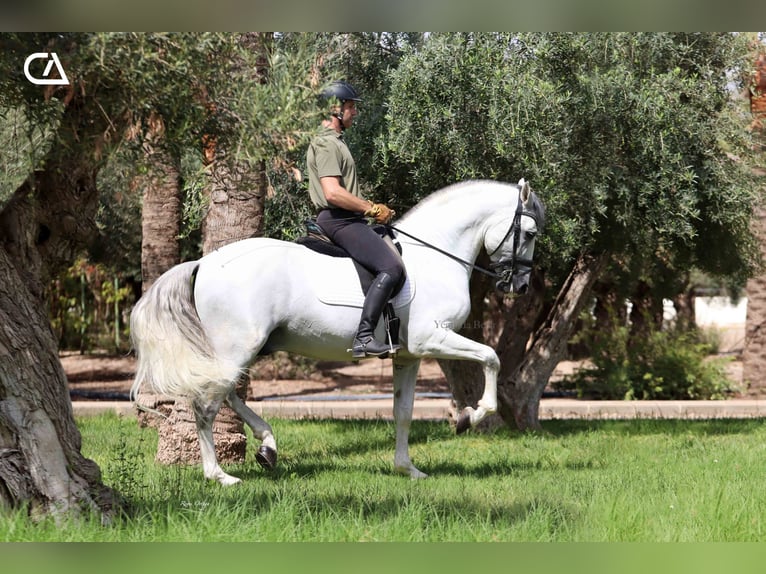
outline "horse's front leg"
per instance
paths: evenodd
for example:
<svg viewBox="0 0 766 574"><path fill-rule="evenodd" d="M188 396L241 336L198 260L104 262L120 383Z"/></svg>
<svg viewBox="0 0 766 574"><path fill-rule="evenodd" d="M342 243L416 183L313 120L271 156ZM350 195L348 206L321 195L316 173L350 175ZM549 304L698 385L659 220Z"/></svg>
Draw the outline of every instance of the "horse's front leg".
<svg viewBox="0 0 766 574"><path fill-rule="evenodd" d="M477 404L477 408L475 409L469 406L465 407L458 416L456 423L456 433L461 434L470 428L479 424L483 419L497 411L497 377L499 370L499 359L495 356L495 362L484 363L483 365L485 384L483 393Z"/></svg>
<svg viewBox="0 0 766 574"><path fill-rule="evenodd" d="M241 480L224 472L218 463L215 451L212 424L222 404L222 399L213 399L208 401L198 400L193 401L192 405L195 417L204 474L206 478L217 481L226 486L241 482Z"/></svg>
<svg viewBox="0 0 766 574"><path fill-rule="evenodd" d="M408 475L413 479L424 478L428 476L416 468L410 461L408 440L413 411L416 381L420 360L404 360L394 359L393 370L394 396L394 416L396 428L396 442L394 464L395 470L402 474Z"/></svg>
<svg viewBox="0 0 766 574"><path fill-rule="evenodd" d="M465 407L458 416L456 427L456 432L460 434L479 423L486 417L497 411L497 379L500 368L500 362L495 352L491 347L471 340L447 329L443 329L428 343L428 354L436 358L448 359L467 360L478 362L482 365L484 374L484 388L482 396L477 404L477 408Z"/></svg>

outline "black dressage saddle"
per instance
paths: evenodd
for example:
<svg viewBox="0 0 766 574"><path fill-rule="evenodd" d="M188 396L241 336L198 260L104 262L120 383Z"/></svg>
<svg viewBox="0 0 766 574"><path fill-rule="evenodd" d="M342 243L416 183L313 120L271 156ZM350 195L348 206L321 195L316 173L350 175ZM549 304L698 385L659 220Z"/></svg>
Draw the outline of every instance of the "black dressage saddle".
<svg viewBox="0 0 766 574"><path fill-rule="evenodd" d="M333 257L350 258L349 253L340 246L334 243L324 232L314 219L305 220L306 230L306 235L298 238L294 242L319 253ZM388 245L401 257L402 248L392 230L384 225L373 225L372 229L385 240ZM374 279L375 275L355 260L353 262L358 274L363 293L366 295ZM392 298L396 296L401 286L392 293Z"/></svg>
<svg viewBox="0 0 766 574"><path fill-rule="evenodd" d="M333 257L351 258L350 254L340 246L334 243L324 232L314 219L305 220L306 230L306 235L296 239L295 242L321 254ZM393 305L390 300L383 312L383 316L386 333L392 346L399 345L399 332L400 320L396 315ZM372 225L373 230L383 238L389 246L393 250L401 257L402 248L391 229L384 225ZM358 274L362 291L366 295L375 278L374 274L355 260L352 259ZM403 283L391 295L392 299L399 293Z"/></svg>

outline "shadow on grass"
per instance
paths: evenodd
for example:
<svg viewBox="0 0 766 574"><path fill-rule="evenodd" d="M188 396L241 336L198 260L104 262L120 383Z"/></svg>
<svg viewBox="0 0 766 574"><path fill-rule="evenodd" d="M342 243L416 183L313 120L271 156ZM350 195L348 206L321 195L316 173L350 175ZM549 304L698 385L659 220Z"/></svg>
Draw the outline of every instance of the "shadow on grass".
<svg viewBox="0 0 766 574"><path fill-rule="evenodd" d="M248 465L236 474L245 480L280 480L287 476L314 477L328 472L361 470L396 475L392 465L395 446L393 422L353 420L321 423L331 433L339 433L336 444L323 445L324 457L318 457L316 453L300 448L291 452L287 450L280 454L281 460L277 469L266 473L256 465ZM455 454L452 461L436 462L413 455L413 461L419 469L434 477L443 476L491 477L521 472L560 469L588 471L601 468L604 463L600 458L560 458L543 455L533 460L516 459L512 456L505 460L480 464L472 452L472 447L484 437L494 443L507 440L510 448L515 441L523 439L527 436L506 427L480 434L472 431L458 438L447 422L413 421L409 445L450 442ZM600 433L628 437L663 435L679 438L751 434L764 428L763 421L758 419L711 419L707 420L651 419L605 421L544 421L542 433L534 433L543 440L594 433ZM348 461L353 457L363 457L378 454L378 462L370 466L369 460L357 464ZM381 425L388 426L389 430L381 433Z"/></svg>
<svg viewBox="0 0 766 574"><path fill-rule="evenodd" d="M598 432L607 432L631 436L650 435L660 433L671 435L691 433L702 436L731 435L753 432L764 428L764 420L756 418L748 419L721 418L715 419L673 419L638 418L626 420L549 420L541 421L543 429L540 433L529 433L544 436L561 436L583 434ZM325 426L329 437L334 433L345 434L352 433L367 437L363 440L355 441L342 447L340 451L349 454L364 452L366 447L370 446L374 449L392 447L394 443L395 425L394 421L353 419L347 420L336 420L318 419L308 422ZM409 444L414 445L439 440L448 440L456 438L454 428L446 421L428 421L418 420L412 422L409 437ZM467 437L495 436L506 437L511 440L526 434L510 427L501 427L488 431L468 431ZM370 442L370 429L376 429L388 435ZM291 421L290 424L304 424L303 421Z"/></svg>
<svg viewBox="0 0 766 574"><path fill-rule="evenodd" d="M573 460L555 461L544 456L534 461L513 459L499 463L495 462L468 465L457 462L445 462L420 465L420 469L435 478L448 476L455 477L480 479L494 477L506 477L511 475L544 471L555 471L559 470L576 471L590 471L604 468L604 462L596 459L584 460Z"/></svg>
<svg viewBox="0 0 766 574"><path fill-rule="evenodd" d="M216 492L212 489L196 489L180 497L161 501L148 499L135 502L125 517L138 522L160 522L186 514L190 520L204 519L209 512L216 516L229 515L244 521L267 520L298 513L302 525L336 521L356 526L382 524L401 520L400 536L390 540L403 540L428 538L427 532L445 542L442 532L462 527L465 539L482 539L495 529L502 530L535 517L551 535L578 519L580 511L576 505L563 502L557 497L522 497L517 500L500 500L438 496L426 496L421 492L405 489L394 492L350 492L346 494L294 487L282 490L278 495L271 491L248 489L230 489ZM287 539L299 539L308 534L296 532L304 527L297 524ZM163 524L156 524L157 530L163 531ZM343 536L344 529L339 529L339 541ZM417 525L417 532L412 533L410 527Z"/></svg>
<svg viewBox="0 0 766 574"><path fill-rule="evenodd" d="M656 434L677 435L719 436L741 434L749 434L755 431L763 429L765 422L761 419L697 419L693 420L683 419L661 419L639 418L628 420L604 420L596 421L566 420L546 421L542 423L544 435L561 436L598 432L607 432L627 436L652 435ZM508 432L507 428L495 432Z"/></svg>

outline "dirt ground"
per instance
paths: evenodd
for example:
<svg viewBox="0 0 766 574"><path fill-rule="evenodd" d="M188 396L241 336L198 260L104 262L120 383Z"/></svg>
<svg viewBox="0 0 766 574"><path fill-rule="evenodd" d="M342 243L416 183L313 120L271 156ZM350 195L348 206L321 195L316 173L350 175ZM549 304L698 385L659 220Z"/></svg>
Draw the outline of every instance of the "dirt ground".
<svg viewBox="0 0 766 574"><path fill-rule="evenodd" d="M294 369L286 369L282 359L272 361L262 360L252 372L249 400L266 400L278 397L308 395L364 395L393 392L391 360L367 360L354 363L317 363L316 368L302 367L297 374ZM76 352L62 352L61 359L69 384L73 400L113 400L123 398L129 392L135 371L135 358L131 356L117 356L105 354L93 354L81 355ZM436 361L423 361L419 373L417 392L449 392L449 387Z"/></svg>
<svg viewBox="0 0 766 574"><path fill-rule="evenodd" d="M249 400L267 400L282 397L299 397L303 395L328 396L352 396L391 393L393 389L391 360L387 359L337 363L323 362L296 367L283 357L259 360L252 372ZM126 400L135 374L135 358L131 356L118 356L100 353L82 355L76 352L62 352L61 359L68 381L73 400ZM424 360L421 364L416 389L418 393L449 393L449 385L435 360ZM566 360L559 365L553 375L553 380L573 371L579 364ZM735 360L730 363L729 374L738 383L743 379L741 362Z"/></svg>

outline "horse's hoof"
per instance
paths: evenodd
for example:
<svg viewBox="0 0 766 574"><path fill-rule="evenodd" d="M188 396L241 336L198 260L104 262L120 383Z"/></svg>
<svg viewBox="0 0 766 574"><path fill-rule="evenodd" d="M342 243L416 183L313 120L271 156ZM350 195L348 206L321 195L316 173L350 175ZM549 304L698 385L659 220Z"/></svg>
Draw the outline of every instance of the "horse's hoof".
<svg viewBox="0 0 766 574"><path fill-rule="evenodd" d="M272 470L275 468L277 460L277 451L267 446L262 446L258 450L256 454L256 460L261 467L267 470Z"/></svg>
<svg viewBox="0 0 766 574"><path fill-rule="evenodd" d="M427 474L417 469L417 468L410 464L411 465L397 466L395 468L395 472L401 475L410 477L410 479L415 480L427 478L428 476Z"/></svg>
<svg viewBox="0 0 766 574"><path fill-rule="evenodd" d="M470 413L466 407L460 414L457 419L456 424L456 434L460 435L466 432L471 426Z"/></svg>
<svg viewBox="0 0 766 574"><path fill-rule="evenodd" d="M226 474L221 477L217 478L221 485L226 486L230 486L235 485L241 483L241 479Z"/></svg>

